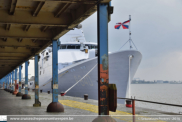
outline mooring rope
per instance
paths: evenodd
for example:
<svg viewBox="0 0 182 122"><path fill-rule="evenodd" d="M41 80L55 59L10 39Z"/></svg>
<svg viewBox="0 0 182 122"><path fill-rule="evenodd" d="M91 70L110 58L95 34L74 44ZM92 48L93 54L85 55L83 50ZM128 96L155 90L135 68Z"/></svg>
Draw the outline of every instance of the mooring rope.
<svg viewBox="0 0 182 122"><path fill-rule="evenodd" d="M51 82L52 82L52 80L48 82L41 86L40 87L40 88L46 85ZM59 77L60 77L67 73L69 71L64 72L64 73L59 75Z"/></svg>
<svg viewBox="0 0 182 122"><path fill-rule="evenodd" d="M91 70L78 81L72 86L67 90L66 90L64 94L65 94L70 90L81 81L94 69L97 65L97 63Z"/></svg>

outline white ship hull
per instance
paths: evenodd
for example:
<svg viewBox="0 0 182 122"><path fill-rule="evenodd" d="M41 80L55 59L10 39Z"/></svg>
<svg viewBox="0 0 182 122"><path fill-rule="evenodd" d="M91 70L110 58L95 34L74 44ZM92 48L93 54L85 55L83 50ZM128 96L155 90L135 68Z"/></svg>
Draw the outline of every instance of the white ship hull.
<svg viewBox="0 0 182 122"><path fill-rule="evenodd" d="M131 55L134 57L131 59L130 66L130 80L132 80L142 59L142 56L140 52L135 50L127 50L125 51L120 51L110 54L109 55L109 83L112 83L116 84L117 88L117 97L126 97L128 84L129 74L129 56ZM97 57L94 58L85 60L71 65L61 69L58 71L58 75L59 93L64 92L70 88L72 86L90 71L97 63ZM97 67L99 66L96 66L86 77L65 94L69 96L82 97L85 95L83 94L88 94L88 98L97 100L98 98L98 72ZM50 59L49 63L45 64L43 69L39 70L39 72L43 73L39 76L39 85L40 90L43 90L43 92L51 91L52 93L52 87L51 83L52 79L52 63ZM118 103L124 104L125 100L119 100L118 98ZM49 58L52 59L52 57Z"/></svg>

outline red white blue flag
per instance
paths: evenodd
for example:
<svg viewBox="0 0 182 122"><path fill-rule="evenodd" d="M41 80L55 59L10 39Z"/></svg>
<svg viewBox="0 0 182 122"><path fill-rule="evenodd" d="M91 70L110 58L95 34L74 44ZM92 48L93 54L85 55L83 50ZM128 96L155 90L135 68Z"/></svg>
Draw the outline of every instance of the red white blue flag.
<svg viewBox="0 0 182 122"><path fill-rule="evenodd" d="M122 23L120 22L115 24L118 24L116 25L115 25L115 29L120 29L121 25L123 28L124 29L128 29L129 28L129 24L130 20L128 20Z"/></svg>

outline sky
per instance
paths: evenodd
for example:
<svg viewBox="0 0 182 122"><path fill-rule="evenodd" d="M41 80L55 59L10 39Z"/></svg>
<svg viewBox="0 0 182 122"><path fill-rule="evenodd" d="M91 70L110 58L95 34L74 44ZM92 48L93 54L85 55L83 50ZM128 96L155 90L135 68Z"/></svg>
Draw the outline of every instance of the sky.
<svg viewBox="0 0 182 122"><path fill-rule="evenodd" d="M111 4L114 6L114 12L111 16L111 20L108 24L108 34L109 48L109 52L113 52L118 51L123 44L129 39L129 29L119 29L121 30L114 29L115 24L119 22L123 22L129 19L129 15L131 15L130 29L132 34L131 36L132 40L135 44L142 55L142 60L136 73L134 78L138 78L144 80L167 80L171 81L173 80L182 81L182 20L182 0L112 0ZM83 26L83 30L86 40L92 42L97 42L97 12L96 12L80 24ZM29 70L29 76L34 75L34 61L30 61ZM129 49L129 44L126 44L121 50ZM24 66L22 71L24 72Z"/></svg>

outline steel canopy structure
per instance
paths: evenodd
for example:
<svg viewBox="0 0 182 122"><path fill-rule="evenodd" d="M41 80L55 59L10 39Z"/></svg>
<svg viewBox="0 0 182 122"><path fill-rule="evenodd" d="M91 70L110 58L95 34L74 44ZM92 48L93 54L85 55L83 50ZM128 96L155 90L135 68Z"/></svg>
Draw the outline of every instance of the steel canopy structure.
<svg viewBox="0 0 182 122"><path fill-rule="evenodd" d="M98 3L108 3L112 0L53 0L1 0L0 3L0 79L25 62L37 54L41 52L41 51L52 43L52 40L55 40L62 36L70 30L72 29L95 12L96 12Z"/></svg>

